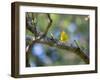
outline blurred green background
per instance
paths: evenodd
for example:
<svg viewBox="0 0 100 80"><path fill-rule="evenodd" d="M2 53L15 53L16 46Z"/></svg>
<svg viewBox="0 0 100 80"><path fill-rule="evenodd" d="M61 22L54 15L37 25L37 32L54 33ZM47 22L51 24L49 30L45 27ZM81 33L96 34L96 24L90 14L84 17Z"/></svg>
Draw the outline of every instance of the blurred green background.
<svg viewBox="0 0 100 80"><path fill-rule="evenodd" d="M64 42L67 44L68 42L70 46L71 44L75 47L77 47L74 41L75 40L77 41L81 48L84 52L85 54L89 55L89 16L87 15L79 15L63 14L53 14L51 13L49 14L52 20L52 24L47 34L47 37L51 37L51 33L52 33L54 37L58 40L60 40L60 35L62 31L66 32L66 33L69 37L67 42ZM79 56L69 51L58 48L51 46L50 46L43 44L35 43L32 48L31 53L27 53L29 54L28 60L30 65L30 67L45 66L52 66L69 65L73 65L86 64ZM27 12L26 15L27 16L28 14L31 18L32 16L32 14L36 16L37 25L36 26L39 31L44 32L48 24L48 18L46 13L37 13ZM34 34L32 33L26 28L26 35L29 35L34 37ZM27 64L26 67L28 67Z"/></svg>

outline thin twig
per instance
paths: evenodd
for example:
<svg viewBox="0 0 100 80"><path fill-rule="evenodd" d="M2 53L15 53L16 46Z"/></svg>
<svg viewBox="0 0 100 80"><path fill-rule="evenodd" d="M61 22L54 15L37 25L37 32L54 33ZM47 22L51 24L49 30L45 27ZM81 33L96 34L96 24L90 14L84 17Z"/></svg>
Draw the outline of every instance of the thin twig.
<svg viewBox="0 0 100 80"><path fill-rule="evenodd" d="M47 13L48 21L49 19L48 25L44 33L43 37L46 36L48 31L52 24L52 20L49 13L48 15Z"/></svg>

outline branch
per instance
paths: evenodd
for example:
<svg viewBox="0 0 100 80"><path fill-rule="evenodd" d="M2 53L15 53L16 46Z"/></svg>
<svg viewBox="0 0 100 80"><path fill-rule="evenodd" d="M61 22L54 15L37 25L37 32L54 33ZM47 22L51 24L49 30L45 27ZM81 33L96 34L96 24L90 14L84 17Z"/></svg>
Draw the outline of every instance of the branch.
<svg viewBox="0 0 100 80"><path fill-rule="evenodd" d="M49 14L47 14L49 23L48 24L48 25L45 31L43 36L47 36L46 35L48 31L51 26L52 22L52 20Z"/></svg>
<svg viewBox="0 0 100 80"><path fill-rule="evenodd" d="M30 16L28 15L30 14L27 14L26 19L26 28L32 32L34 35L35 33L35 25L33 25L33 22L34 18Z"/></svg>
<svg viewBox="0 0 100 80"><path fill-rule="evenodd" d="M31 31L34 35L35 37L35 41L38 41L45 37L52 23L52 19L51 19L49 14L47 14L49 22L47 27L44 33L43 32L39 32L37 29L37 22L36 18L37 20L37 15L32 14L31 18L27 13L26 20L26 28ZM26 50L27 55L26 58L26 60L27 58L26 63L27 61L26 66L31 66L27 63L30 62L28 60L28 56L29 54L28 53L30 53L32 48L33 43L30 45L29 46L27 50L26 48L27 51ZM27 43L30 44L30 42L31 42L33 38L27 36L26 39L27 39ZM38 39L36 38L39 37ZM30 38L30 39L29 40L29 38Z"/></svg>
<svg viewBox="0 0 100 80"><path fill-rule="evenodd" d="M83 61L87 64L89 64L89 57L78 47L74 47L70 46L67 44L66 44L54 39L46 37L45 39L42 39L38 41L34 41L30 44L30 48L28 49L31 49L32 45L36 43L46 44L47 45L52 47L56 47L62 49L72 52L73 52L77 55L82 59L83 59Z"/></svg>
<svg viewBox="0 0 100 80"><path fill-rule="evenodd" d="M52 22L52 19L51 19L49 14L47 14L48 20L48 24L46 29L44 33L43 32L39 32L37 29L36 25L37 21L36 18L38 18L33 15L31 16L33 17L28 17L30 16L26 17L26 28L32 32L35 36L36 37L34 38L39 37L39 38L35 40L37 41L41 39L46 36L46 35L48 31L51 26ZM33 21L33 22L32 23L32 21Z"/></svg>
<svg viewBox="0 0 100 80"><path fill-rule="evenodd" d="M45 38L52 24L52 20L49 13L48 15L47 13L48 20L48 24L46 29L44 33L40 32L39 31L40 37L35 41L38 41L42 39L43 38Z"/></svg>

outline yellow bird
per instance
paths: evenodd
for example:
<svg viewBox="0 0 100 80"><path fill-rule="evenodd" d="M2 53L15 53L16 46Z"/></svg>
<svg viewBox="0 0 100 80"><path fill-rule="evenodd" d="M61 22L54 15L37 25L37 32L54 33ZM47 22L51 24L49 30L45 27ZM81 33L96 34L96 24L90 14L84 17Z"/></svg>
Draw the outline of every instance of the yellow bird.
<svg viewBox="0 0 100 80"><path fill-rule="evenodd" d="M64 42L68 41L69 36L68 35L66 32L62 31L60 35L60 41Z"/></svg>

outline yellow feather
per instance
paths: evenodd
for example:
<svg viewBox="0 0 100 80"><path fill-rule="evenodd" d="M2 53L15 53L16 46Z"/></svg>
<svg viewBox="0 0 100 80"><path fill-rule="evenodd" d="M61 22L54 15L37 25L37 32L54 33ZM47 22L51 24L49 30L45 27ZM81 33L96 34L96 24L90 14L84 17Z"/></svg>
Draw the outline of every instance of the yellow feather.
<svg viewBox="0 0 100 80"><path fill-rule="evenodd" d="M68 41L68 37L69 38L67 33L63 31L62 31L60 35L60 41L64 42Z"/></svg>

